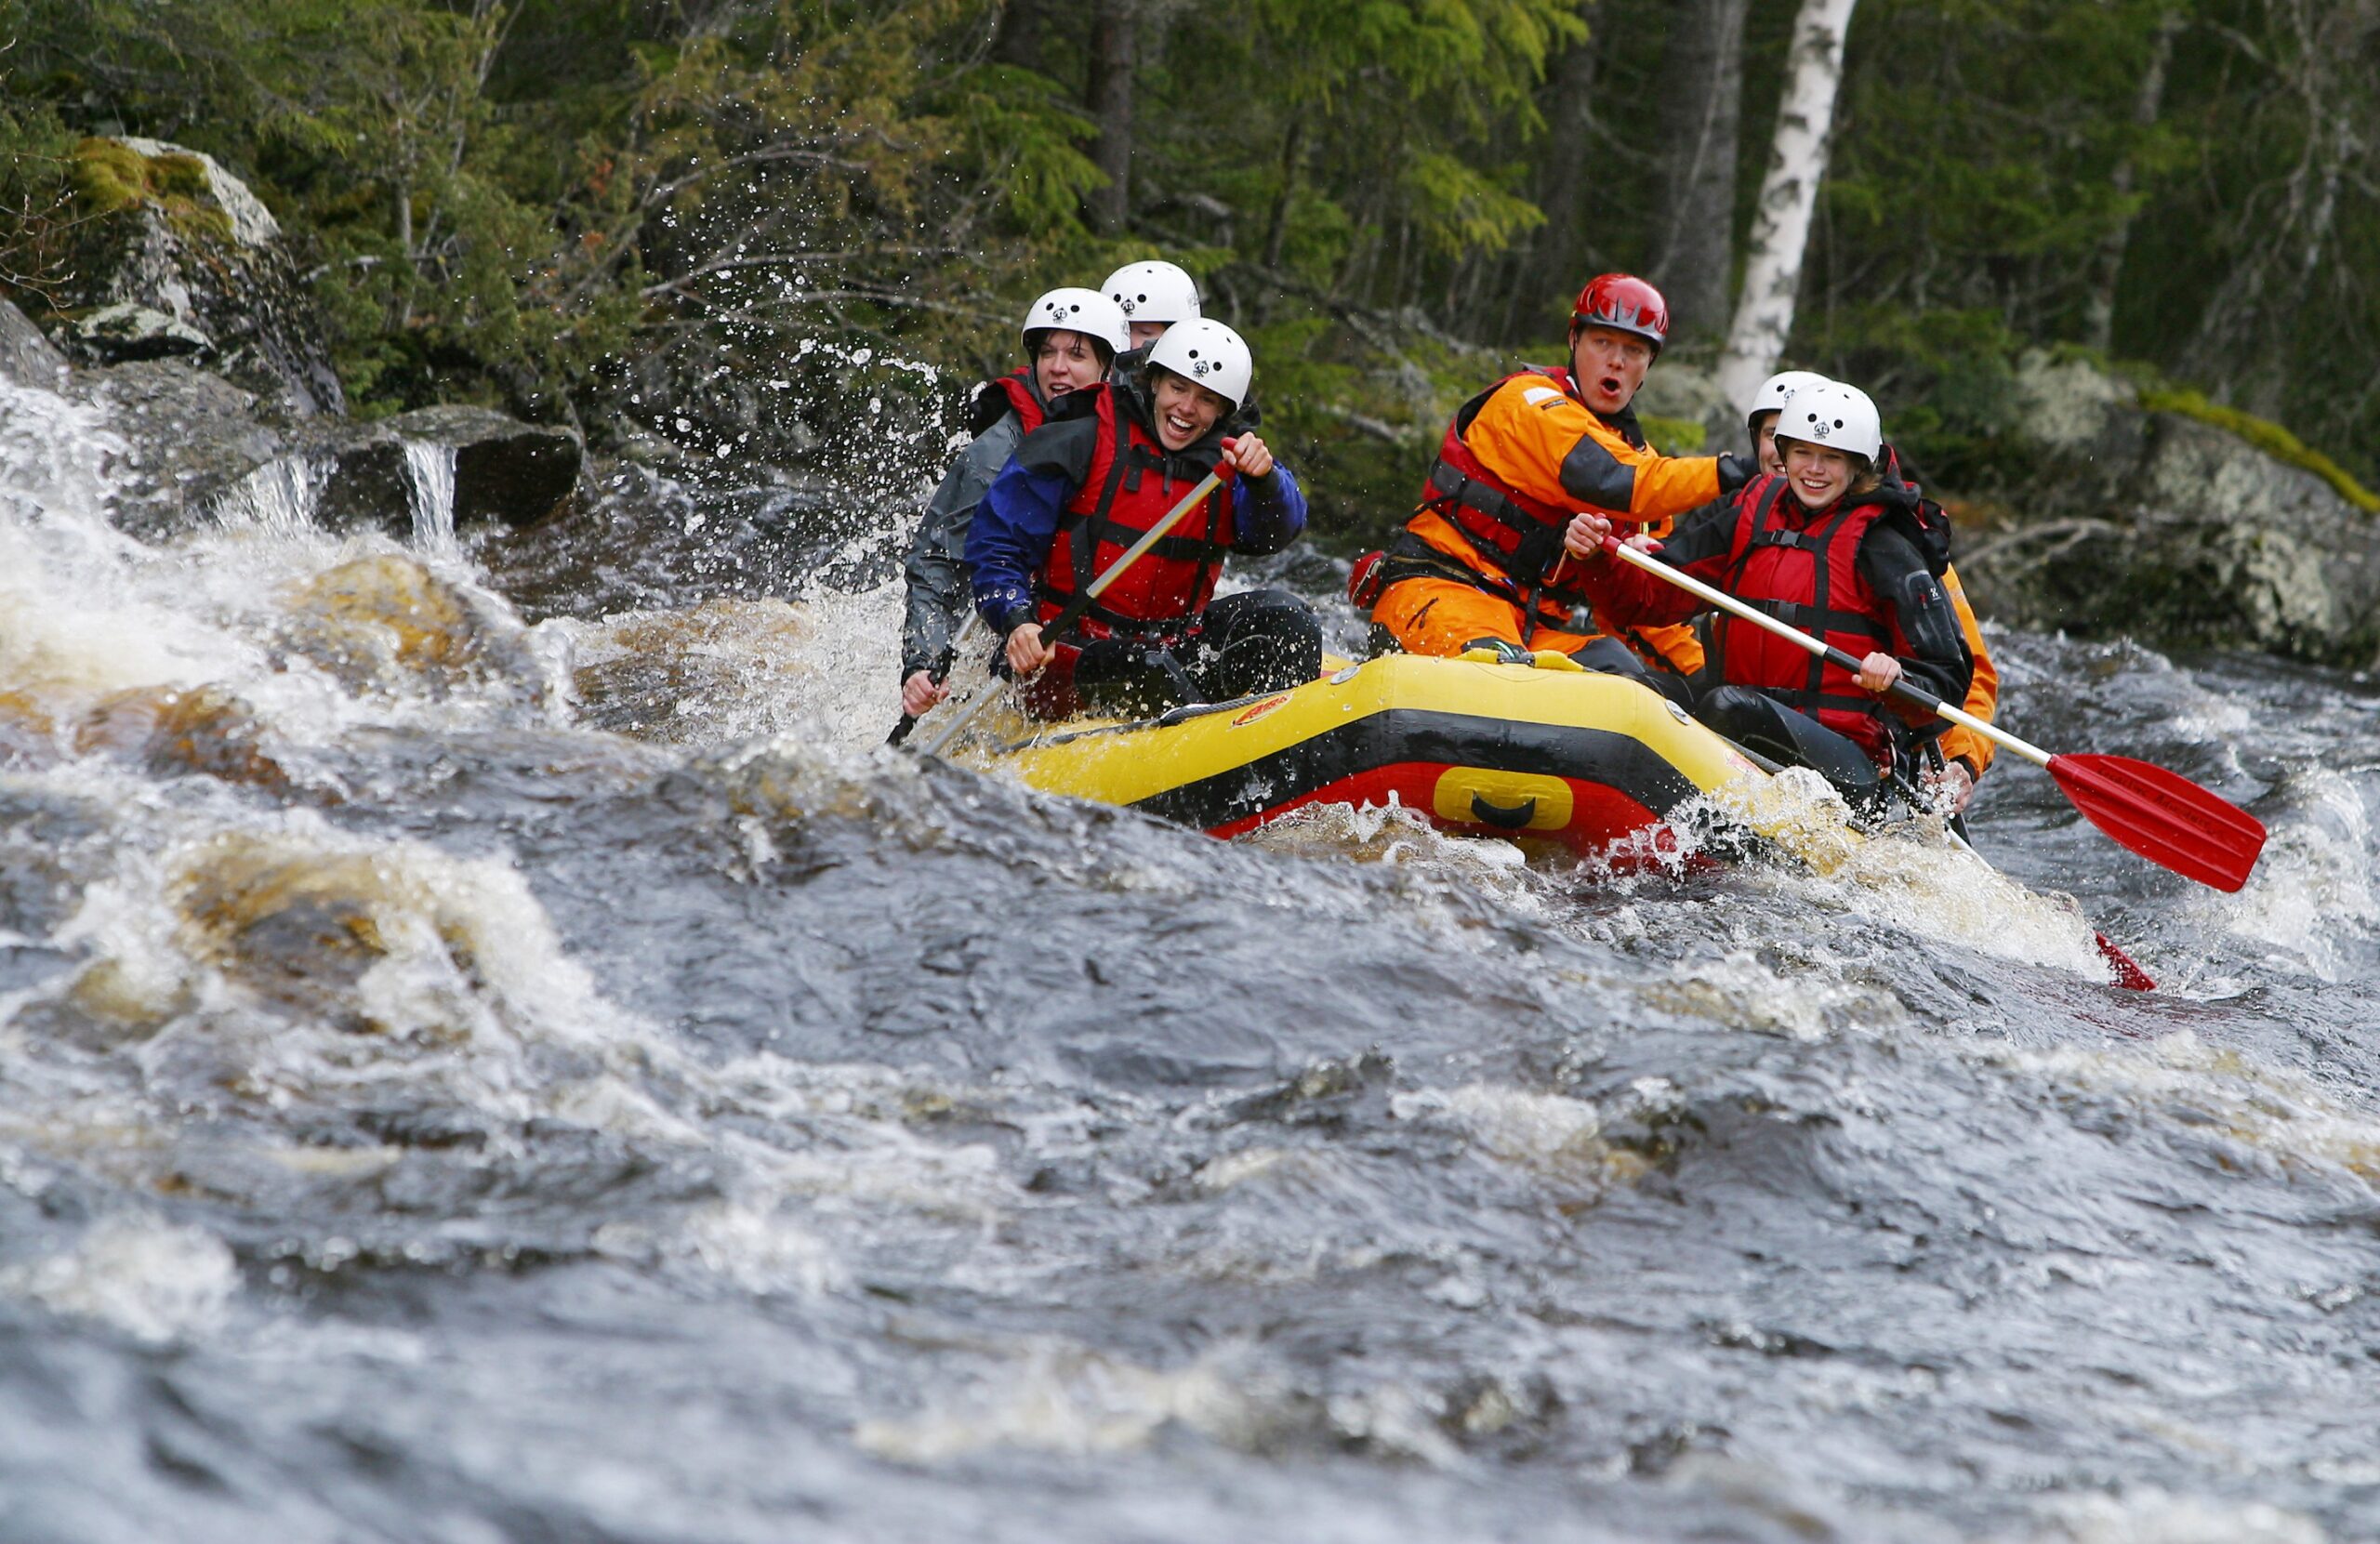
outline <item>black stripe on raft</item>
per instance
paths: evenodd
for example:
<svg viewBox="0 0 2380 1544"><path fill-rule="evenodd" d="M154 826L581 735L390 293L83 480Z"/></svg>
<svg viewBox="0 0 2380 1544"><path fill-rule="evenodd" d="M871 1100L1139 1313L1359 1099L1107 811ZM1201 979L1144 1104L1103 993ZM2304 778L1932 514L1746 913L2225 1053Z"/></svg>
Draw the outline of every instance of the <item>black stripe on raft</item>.
<svg viewBox="0 0 2380 1544"><path fill-rule="evenodd" d="M1608 786L1664 815L1700 792L1683 773L1641 740L1608 730L1509 720L1418 709L1386 709L1309 738L1275 753L1147 798L1131 807L1175 822L1210 828L1261 813L1343 779L1402 761L1567 777Z"/></svg>

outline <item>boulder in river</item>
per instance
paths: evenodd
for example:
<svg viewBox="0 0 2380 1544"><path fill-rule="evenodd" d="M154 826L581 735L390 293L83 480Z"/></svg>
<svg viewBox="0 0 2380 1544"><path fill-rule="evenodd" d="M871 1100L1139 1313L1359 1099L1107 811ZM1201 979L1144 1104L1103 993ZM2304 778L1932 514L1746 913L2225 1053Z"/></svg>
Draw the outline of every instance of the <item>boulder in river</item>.
<svg viewBox="0 0 2380 1544"><path fill-rule="evenodd" d="M517 527L535 523L560 509L576 487L584 455L578 436L560 427L528 424L494 410L466 405L443 405L415 411L318 438L315 456L331 468L317 503L316 520L334 530L367 527L405 532L422 512L451 528L491 521Z"/></svg>
<svg viewBox="0 0 2380 1544"><path fill-rule="evenodd" d="M17 308L0 299L0 380L63 392L103 407L124 445L113 514L118 527L151 541L224 517L283 519L341 530L379 529L403 538L425 522L448 531L487 521L524 527L564 508L576 488L585 455L578 435L563 428L526 423L492 409L464 405L432 407L364 424L325 416L297 418L208 368L201 357L155 358L77 370Z"/></svg>
<svg viewBox="0 0 2380 1544"><path fill-rule="evenodd" d="M31 321L13 305L0 299L0 379L16 386L56 390L65 382L71 367L68 360Z"/></svg>
<svg viewBox="0 0 2380 1544"><path fill-rule="evenodd" d="M437 697L471 685L496 685L536 697L544 681L522 627L498 609L404 555L385 553L351 561L313 575L290 590L284 644L292 653L307 658L354 689L398 693L419 691Z"/></svg>
<svg viewBox="0 0 2380 1544"><path fill-rule="evenodd" d="M2019 363L2013 442L2001 485L1964 508L1959 566L1984 614L2016 626L2137 636L2156 642L2254 648L2334 664L2370 664L2380 640L2380 500L2282 429L2187 393L2134 382L2087 361L2033 353Z"/></svg>

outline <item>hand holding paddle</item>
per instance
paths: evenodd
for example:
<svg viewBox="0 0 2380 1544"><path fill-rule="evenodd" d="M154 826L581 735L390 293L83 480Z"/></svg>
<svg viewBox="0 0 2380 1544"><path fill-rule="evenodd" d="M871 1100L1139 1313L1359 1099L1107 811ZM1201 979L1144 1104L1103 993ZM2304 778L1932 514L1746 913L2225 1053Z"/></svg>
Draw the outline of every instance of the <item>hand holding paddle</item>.
<svg viewBox="0 0 2380 1544"><path fill-rule="evenodd" d="M2118 844L2175 873L2228 892L2241 889L2268 838L2264 825L2242 810L2180 775L2145 761L2102 754L2051 754L1905 681L1896 680L1884 694L1970 730L2045 768L2078 811ZM1865 663L1616 539L1603 517L1580 514L1566 533L1566 545L1599 532L1600 549L1858 676Z"/></svg>
<svg viewBox="0 0 2380 1544"><path fill-rule="evenodd" d="M1011 665L1025 675L1041 668L1053 652L1053 641L1071 630L1101 595L1222 483L1221 467L1194 486L1190 492L1054 617L1045 624L1023 624L1011 633L1005 649ZM1002 681L987 682L924 749L926 756L939 755L972 720L992 699ZM1238 466L1234 457L1239 444L1228 438L1223 442L1224 462ZM1020 664L1019 652L1038 657L1028 666ZM1263 455L1266 471L1272 468L1268 452ZM1256 442L1256 451L1263 452L1262 442Z"/></svg>

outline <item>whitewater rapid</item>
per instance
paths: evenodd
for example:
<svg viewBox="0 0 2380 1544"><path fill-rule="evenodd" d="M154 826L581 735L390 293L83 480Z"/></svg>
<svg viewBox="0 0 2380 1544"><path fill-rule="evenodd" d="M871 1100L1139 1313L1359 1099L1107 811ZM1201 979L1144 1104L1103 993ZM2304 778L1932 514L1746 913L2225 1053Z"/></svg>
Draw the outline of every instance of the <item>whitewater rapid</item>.
<svg viewBox="0 0 2380 1544"><path fill-rule="evenodd" d="M2264 864L2237 897L2196 889L2109 847L2030 767L1995 769L1973 815L1991 872L1887 842L1826 871L1782 864L1626 878L1435 834L1401 812L1326 810L1231 844L882 748L895 708L896 554L913 507L622 475L566 528L457 536L424 461L411 540L317 531L301 469L170 541L133 541L108 521L126 448L98 408L0 386L0 1538L35 1540L1432 1539L2349 1540L2380 1535L2380 1062L2373 1031L2375 692L2361 676L1997 632L2010 725L2043 745L2146 756L2248 804L2274 831ZM2089 949L2095 925L2138 955L2163 989L2118 991ZM1292 554L1273 571L1329 606L1327 560Z"/></svg>

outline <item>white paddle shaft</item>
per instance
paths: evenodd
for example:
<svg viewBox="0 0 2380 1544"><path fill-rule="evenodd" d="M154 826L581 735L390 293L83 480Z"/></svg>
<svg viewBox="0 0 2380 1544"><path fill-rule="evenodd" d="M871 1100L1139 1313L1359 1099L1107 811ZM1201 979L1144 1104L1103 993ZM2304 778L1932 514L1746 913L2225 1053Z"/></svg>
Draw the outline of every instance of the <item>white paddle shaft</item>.
<svg viewBox="0 0 2380 1544"><path fill-rule="evenodd" d="M1821 657L1834 652L1822 640L1802 631L1616 538L1606 537L1604 550L1657 577L1684 589L1704 600ZM2037 746L1937 698L1930 703L1931 710L1945 719L1966 728L2045 768L2052 755Z"/></svg>

